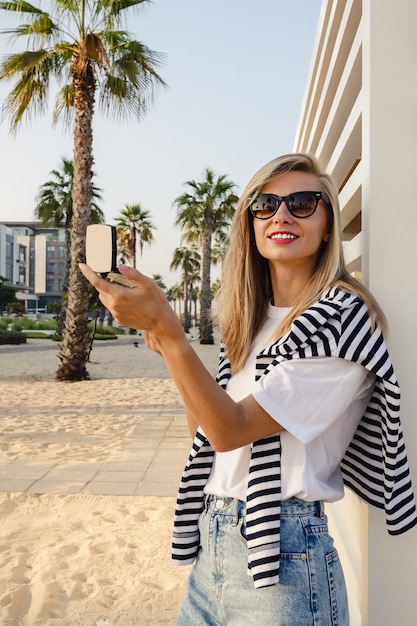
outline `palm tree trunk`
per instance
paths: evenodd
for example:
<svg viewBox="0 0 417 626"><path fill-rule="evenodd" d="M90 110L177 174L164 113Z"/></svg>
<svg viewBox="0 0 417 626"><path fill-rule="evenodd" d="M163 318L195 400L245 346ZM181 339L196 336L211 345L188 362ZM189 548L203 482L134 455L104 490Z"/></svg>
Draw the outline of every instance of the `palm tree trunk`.
<svg viewBox="0 0 417 626"><path fill-rule="evenodd" d="M184 333L188 333L190 329L190 325L189 302L189 290L188 275L185 271L184 276Z"/></svg>
<svg viewBox="0 0 417 626"><path fill-rule="evenodd" d="M132 261L132 265L136 270L136 265L137 261L136 256L136 246L137 248L136 241L136 229L135 225L132 225L131 232L131 249Z"/></svg>
<svg viewBox="0 0 417 626"><path fill-rule="evenodd" d="M57 380L76 381L90 378L86 366L88 358L88 284L79 270L78 264L85 261L85 245L86 227L90 223L92 188L92 167L93 163L92 150L92 121L94 106L94 94L95 88L93 71L90 66L78 69L78 65L74 65L72 73L75 95L74 163L73 208L73 217L71 227L71 266L68 291L68 300L62 346L59 356L61 363L56 374Z"/></svg>
<svg viewBox="0 0 417 626"><path fill-rule="evenodd" d="M200 344L206 344L213 345L214 343L211 310L212 301L211 294L211 249L212 227L212 216L206 215L202 244L201 263L201 285L200 308Z"/></svg>
<svg viewBox="0 0 417 626"><path fill-rule="evenodd" d="M57 331L59 340L62 340L62 336L65 324L68 296L69 280L71 268L71 232L72 210L66 213L65 234L65 247L64 270L62 288L62 307L58 319L58 327Z"/></svg>

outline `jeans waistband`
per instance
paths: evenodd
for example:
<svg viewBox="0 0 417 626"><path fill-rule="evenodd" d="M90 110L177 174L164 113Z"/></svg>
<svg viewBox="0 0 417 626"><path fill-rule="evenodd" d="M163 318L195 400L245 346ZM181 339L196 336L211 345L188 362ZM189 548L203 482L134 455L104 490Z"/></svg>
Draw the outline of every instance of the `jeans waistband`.
<svg viewBox="0 0 417 626"><path fill-rule="evenodd" d="M324 517L324 503L320 501L307 502L295 497L281 501L281 516L302 516L315 515L319 517ZM214 510L220 514L231 515L240 517L245 515L246 507L246 503L240 500L234 498L217 496L218 495L207 494L205 497L205 510Z"/></svg>

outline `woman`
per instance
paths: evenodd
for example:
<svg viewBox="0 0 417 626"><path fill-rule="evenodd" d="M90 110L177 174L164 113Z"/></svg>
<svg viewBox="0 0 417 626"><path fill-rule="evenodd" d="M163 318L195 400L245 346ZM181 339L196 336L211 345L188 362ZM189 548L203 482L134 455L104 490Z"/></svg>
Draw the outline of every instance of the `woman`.
<svg viewBox="0 0 417 626"><path fill-rule="evenodd" d="M385 509L390 533L402 533L416 524L415 508L398 418L398 387L381 332L385 317L369 292L346 272L343 259L337 194L331 181L311 155L295 154L276 158L261 169L247 185L236 210L217 308L217 320L223 341L217 383L211 378L186 338L176 316L154 283L131 268L121 268L121 272L137 283L133 290L109 284L82 265L85 276L99 289L101 300L121 324L143 330L147 346L164 356L183 400L194 442L178 495L173 546L174 562L194 564L177 624L181 626L212 625L347 625L349 621L345 585L338 557L327 529L322 503L342 499L344 481L369 502ZM384 463L386 449L401 477L401 486L392 463ZM392 436L386 441L386 426Z"/></svg>

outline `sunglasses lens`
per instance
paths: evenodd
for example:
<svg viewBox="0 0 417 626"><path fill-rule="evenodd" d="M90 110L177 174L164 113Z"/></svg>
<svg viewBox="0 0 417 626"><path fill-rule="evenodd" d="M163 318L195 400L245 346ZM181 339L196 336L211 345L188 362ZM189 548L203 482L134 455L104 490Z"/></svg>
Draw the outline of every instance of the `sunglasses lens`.
<svg viewBox="0 0 417 626"><path fill-rule="evenodd" d="M295 192L286 196L278 196L274 194L262 193L257 196L250 205L250 210L253 216L259 219L268 219L275 215L282 201L284 201L291 215L297 218L305 218L313 215L322 196L321 192L312 192L305 191L301 192Z"/></svg>
<svg viewBox="0 0 417 626"><path fill-rule="evenodd" d="M273 216L277 209L279 201L277 197L273 195L269 194L259 194L249 208L254 216L260 219L267 219Z"/></svg>
<svg viewBox="0 0 417 626"><path fill-rule="evenodd" d="M287 197L287 206L291 214L296 217L307 217L313 214L317 206L318 201L318 197L314 194L310 192L296 192Z"/></svg>

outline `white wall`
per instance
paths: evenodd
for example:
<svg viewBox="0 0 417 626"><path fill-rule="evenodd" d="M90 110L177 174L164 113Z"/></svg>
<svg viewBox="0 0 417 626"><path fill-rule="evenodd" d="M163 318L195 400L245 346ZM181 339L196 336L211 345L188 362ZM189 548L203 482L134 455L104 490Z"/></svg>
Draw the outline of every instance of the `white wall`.
<svg viewBox="0 0 417 626"><path fill-rule="evenodd" d="M294 149L313 152L333 177L339 189L348 267L368 285L385 310L390 327L388 340L390 351L402 390L402 421L414 485L417 489L417 389L415 372L417 363L417 337L415 331L417 312L417 0L323 0L320 21ZM352 626L417 626L416 596L417 588L417 529L402 537L390 537L386 531L384 514L362 503L351 493L342 502L329 506L331 525L346 573Z"/></svg>
<svg viewBox="0 0 417 626"><path fill-rule="evenodd" d="M414 485L417 489L417 386L416 381L417 347L416 321L417 315L417 2L413 0L363 0L363 161L365 168L363 179L363 237L367 243L363 260L363 277L385 310L390 324L389 342L390 351L402 391L402 421ZM369 514L369 626L390 626L395 623L404 626L417 626L416 594L417 590L417 534L415 530L400 538L387 536L383 515L370 509Z"/></svg>

